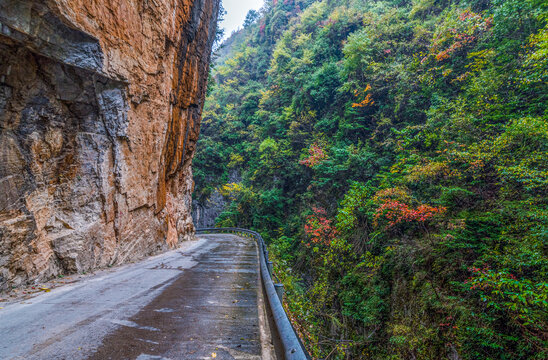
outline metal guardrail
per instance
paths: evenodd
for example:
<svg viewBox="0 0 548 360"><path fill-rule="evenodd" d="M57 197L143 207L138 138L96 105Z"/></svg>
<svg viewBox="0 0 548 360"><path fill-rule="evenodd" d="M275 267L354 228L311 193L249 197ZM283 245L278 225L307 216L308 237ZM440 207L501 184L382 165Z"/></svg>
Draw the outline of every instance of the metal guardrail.
<svg viewBox="0 0 548 360"><path fill-rule="evenodd" d="M288 317L282 305L283 293L283 285L279 284L274 284L272 280L272 262L269 261L268 252L264 241L260 234L254 231L240 228L206 228L202 229L197 229L195 233L231 233L241 235L250 235L256 240L259 247L261 276L264 284L268 300L274 319L275 324L284 349L285 360L305 360L309 359L305 350L294 330Z"/></svg>

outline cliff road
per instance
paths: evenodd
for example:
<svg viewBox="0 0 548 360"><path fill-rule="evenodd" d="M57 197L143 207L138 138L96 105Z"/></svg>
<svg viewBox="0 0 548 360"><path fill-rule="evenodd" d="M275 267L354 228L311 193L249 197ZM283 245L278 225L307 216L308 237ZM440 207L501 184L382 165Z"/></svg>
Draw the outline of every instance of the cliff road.
<svg viewBox="0 0 548 360"><path fill-rule="evenodd" d="M260 283L257 247L255 241L231 235L203 235L196 241L190 242L179 249L133 264L87 276L78 282L60 287L27 300L6 305L0 311L0 359L262 359L271 359L271 340Z"/></svg>

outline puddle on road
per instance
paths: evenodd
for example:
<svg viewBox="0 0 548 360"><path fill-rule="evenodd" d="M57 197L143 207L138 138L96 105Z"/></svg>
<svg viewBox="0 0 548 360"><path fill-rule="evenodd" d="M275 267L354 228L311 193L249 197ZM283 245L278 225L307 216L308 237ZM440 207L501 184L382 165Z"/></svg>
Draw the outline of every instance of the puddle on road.
<svg viewBox="0 0 548 360"><path fill-rule="evenodd" d="M163 309L159 309L153 310L154 312L167 313L175 312L175 310L174 309L166 308L161 308Z"/></svg>
<svg viewBox="0 0 548 360"><path fill-rule="evenodd" d="M157 356L145 354L141 354L135 359L138 360L171 360L171 359L160 356Z"/></svg>
<svg viewBox="0 0 548 360"><path fill-rule="evenodd" d="M132 321L124 320L112 320L111 322L116 324L128 327L137 328L137 329L153 331L161 331L158 329L153 327L147 326L141 326L138 324Z"/></svg>

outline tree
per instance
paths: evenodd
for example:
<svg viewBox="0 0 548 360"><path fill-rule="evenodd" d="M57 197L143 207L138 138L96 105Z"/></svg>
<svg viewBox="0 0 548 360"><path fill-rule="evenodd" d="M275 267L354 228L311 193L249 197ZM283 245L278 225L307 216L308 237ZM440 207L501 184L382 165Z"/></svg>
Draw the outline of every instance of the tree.
<svg viewBox="0 0 548 360"><path fill-rule="evenodd" d="M249 27L253 24L258 20L260 16L259 12L253 9L251 9L247 14L243 24L244 28L244 29Z"/></svg>

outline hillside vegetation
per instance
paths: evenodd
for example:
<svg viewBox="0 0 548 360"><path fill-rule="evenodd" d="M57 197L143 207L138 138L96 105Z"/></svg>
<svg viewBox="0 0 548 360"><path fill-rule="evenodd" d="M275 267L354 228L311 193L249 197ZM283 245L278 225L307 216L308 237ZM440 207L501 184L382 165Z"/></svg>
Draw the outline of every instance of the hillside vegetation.
<svg viewBox="0 0 548 360"><path fill-rule="evenodd" d="M258 17L249 16L245 28L231 37L213 71L194 168L196 184L195 198L203 202L217 188L230 202L217 221L219 226L242 226L260 231L269 243L271 253L277 258L277 274L286 285L288 310L309 351L317 359L548 359L548 106L548 2L541 0L278 0L268 0Z"/></svg>

